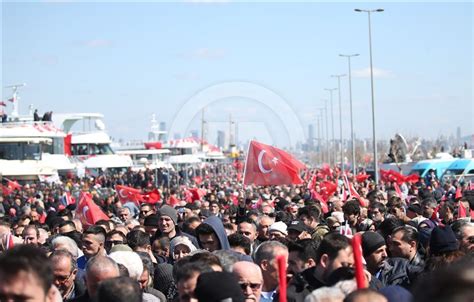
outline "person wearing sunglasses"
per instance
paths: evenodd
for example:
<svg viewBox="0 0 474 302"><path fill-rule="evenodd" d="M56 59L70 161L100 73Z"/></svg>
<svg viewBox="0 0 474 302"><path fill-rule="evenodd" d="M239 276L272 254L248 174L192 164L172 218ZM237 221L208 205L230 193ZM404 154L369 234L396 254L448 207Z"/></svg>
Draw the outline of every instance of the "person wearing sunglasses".
<svg viewBox="0 0 474 302"><path fill-rule="evenodd" d="M260 301L262 285L263 281L262 273L260 267L253 263L246 261L239 261L234 264L232 271L235 276L239 279L239 284L245 297L245 302L258 302Z"/></svg>

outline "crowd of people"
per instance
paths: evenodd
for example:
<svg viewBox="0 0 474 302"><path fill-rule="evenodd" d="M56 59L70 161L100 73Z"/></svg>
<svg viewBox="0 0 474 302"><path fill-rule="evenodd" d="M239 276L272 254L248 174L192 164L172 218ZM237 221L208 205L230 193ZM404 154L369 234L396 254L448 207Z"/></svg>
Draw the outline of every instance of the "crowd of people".
<svg viewBox="0 0 474 302"><path fill-rule="evenodd" d="M455 182L441 185L435 177L397 184L383 181L376 184L369 178L329 170L313 169L302 172L303 185L261 186L242 186L240 172L233 165L211 164L204 168L177 172L162 171L124 172L80 179L72 177L64 178L59 184L42 182L10 186L4 180L1 187L6 188L0 198L0 301L188 301L308 301L431 301L474 301L474 225L471 220L474 213L474 192L471 184ZM161 202L150 203L127 200L116 191L116 185L138 188L145 193L159 188ZM354 255L351 240L355 234L361 234L366 286L359 289L355 280ZM86 191L108 219L94 220L78 210L81 197ZM277 260L282 258L286 264L286 287L282 290L281 269ZM349 194L348 183L358 194Z"/></svg>

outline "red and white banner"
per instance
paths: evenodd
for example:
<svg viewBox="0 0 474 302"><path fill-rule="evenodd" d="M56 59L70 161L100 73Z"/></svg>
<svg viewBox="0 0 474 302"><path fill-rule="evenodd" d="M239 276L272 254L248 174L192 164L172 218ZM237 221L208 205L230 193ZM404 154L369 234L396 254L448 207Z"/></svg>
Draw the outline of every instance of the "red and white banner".
<svg viewBox="0 0 474 302"><path fill-rule="evenodd" d="M263 144L256 141L251 141L250 144L245 165L244 174L244 185L254 184L257 185L271 185L294 184L302 184L303 182L299 175L299 171L305 167L305 165L284 151L269 145Z"/></svg>

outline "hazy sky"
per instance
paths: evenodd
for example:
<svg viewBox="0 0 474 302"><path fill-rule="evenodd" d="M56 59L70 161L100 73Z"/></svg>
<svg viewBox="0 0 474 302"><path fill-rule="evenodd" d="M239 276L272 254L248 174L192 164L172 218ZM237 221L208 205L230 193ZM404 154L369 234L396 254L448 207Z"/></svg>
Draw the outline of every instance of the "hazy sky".
<svg viewBox="0 0 474 302"><path fill-rule="evenodd" d="M473 4L469 2L379 3L333 2L297 3L244 3L232 2L216 3L100 2L54 1L4 2L1 9L2 38L2 99L11 98L11 90L3 88L8 84L28 83L21 91L21 110L24 114L31 103L42 112L49 110L56 112L99 112L105 114L107 127L113 138L146 139L151 114L156 113L159 120L188 130L200 128L200 107L206 106L206 118L209 122L210 141L214 142L218 128L227 130L229 114L238 122L240 140L254 137L264 142L284 146L307 133L308 123L314 123L317 114L330 94L323 89L337 87L337 80L329 75L348 73L347 59L339 57L340 53L361 55L352 59L352 87L355 132L357 137L372 137L369 66L368 25L367 13L354 13L354 8L370 9L385 8L385 12L372 14L372 37L378 138L388 138L398 131L406 136L436 137L441 134L454 134L457 126L461 126L463 135L474 133L473 66ZM343 136L350 138L348 79L341 78L341 95L343 110ZM338 91L333 96L336 134L338 138L339 128Z"/></svg>

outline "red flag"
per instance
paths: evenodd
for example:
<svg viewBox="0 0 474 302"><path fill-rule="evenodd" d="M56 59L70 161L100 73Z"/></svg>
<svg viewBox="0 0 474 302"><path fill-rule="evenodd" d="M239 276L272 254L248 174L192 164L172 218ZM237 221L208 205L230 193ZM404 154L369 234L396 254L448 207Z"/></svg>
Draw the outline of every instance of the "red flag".
<svg viewBox="0 0 474 302"><path fill-rule="evenodd" d="M362 289L367 287L367 284L363 268L362 253L361 238L361 234L357 234L353 237L352 241L353 253L354 257L355 269L356 280L358 289Z"/></svg>
<svg viewBox="0 0 474 302"><path fill-rule="evenodd" d="M68 156L71 156L72 154L71 148L72 134L70 134L70 133L65 136L67 137L64 137L64 154Z"/></svg>
<svg viewBox="0 0 474 302"><path fill-rule="evenodd" d="M324 163L322 166L321 170L321 174L322 174L327 178L332 178L333 174L333 173L332 169L331 169L329 164Z"/></svg>
<svg viewBox="0 0 474 302"><path fill-rule="evenodd" d="M136 203L138 203L142 201L142 197L141 190L130 187L118 185L116 185L115 188L117 192L119 198L121 202L125 202L132 201Z"/></svg>
<svg viewBox="0 0 474 302"><path fill-rule="evenodd" d="M328 207L327 202L316 190L312 189L311 190L311 198L319 201L321 206L321 208L324 214L328 213L329 212L329 208Z"/></svg>
<svg viewBox="0 0 474 302"><path fill-rule="evenodd" d="M9 99L8 100L8 101L13 103L15 100L13 97Z"/></svg>
<svg viewBox="0 0 474 302"><path fill-rule="evenodd" d="M412 174L405 177L405 182L414 183L415 183L419 181L419 175L415 174Z"/></svg>
<svg viewBox="0 0 474 302"><path fill-rule="evenodd" d="M371 176L367 174L358 174L360 175L356 175L356 177L355 177L357 182L362 183L360 182L364 182Z"/></svg>
<svg viewBox="0 0 474 302"><path fill-rule="evenodd" d="M320 186L321 190L325 191L329 196L337 191L337 185L335 183L327 181L325 181L320 184Z"/></svg>
<svg viewBox="0 0 474 302"><path fill-rule="evenodd" d="M467 217L467 212L465 207L464 206L463 202L459 201L458 212L458 219L465 218Z"/></svg>
<svg viewBox="0 0 474 302"><path fill-rule="evenodd" d="M126 202L133 201L138 207L142 203L157 204L161 199L160 192L156 189L150 192L144 193L140 190L135 188L124 186L116 185L115 187L117 191L119 198L121 202Z"/></svg>
<svg viewBox="0 0 474 302"><path fill-rule="evenodd" d="M7 104L5 102L1 101L0 102L0 106L4 106L4 108Z"/></svg>
<svg viewBox="0 0 474 302"><path fill-rule="evenodd" d="M142 200L144 203L153 204L159 203L161 199L161 195L159 191L155 188L153 191L146 193L145 192L142 196Z"/></svg>
<svg viewBox="0 0 474 302"><path fill-rule="evenodd" d="M7 181L7 185L9 189L13 191L16 190L21 190L22 186L16 181L13 181L6 179Z"/></svg>
<svg viewBox="0 0 474 302"><path fill-rule="evenodd" d="M3 196L7 196L11 194L14 191L12 190L7 186L0 184L0 189L2 192Z"/></svg>
<svg viewBox="0 0 474 302"><path fill-rule="evenodd" d="M439 222L439 218L438 213L440 207L439 203L436 208L435 208L433 213L431 217L431 221L432 220L436 222Z"/></svg>
<svg viewBox="0 0 474 302"><path fill-rule="evenodd" d="M94 225L97 221L102 220L109 220L109 218L92 199L91 194L86 192L81 192L80 198L78 206L76 210L76 215L81 221L83 225L87 226Z"/></svg>
<svg viewBox="0 0 474 302"><path fill-rule="evenodd" d="M281 255L277 257L277 261L279 276L279 302L287 302L287 259L282 255Z"/></svg>
<svg viewBox="0 0 474 302"><path fill-rule="evenodd" d="M192 188L188 190L190 192L191 196L191 201L189 202L194 202L196 200L200 200L206 195L206 191L203 189L196 188Z"/></svg>
<svg viewBox="0 0 474 302"><path fill-rule="evenodd" d="M397 195L399 198L403 199L403 195L400 188L396 182L393 185Z"/></svg>
<svg viewBox="0 0 474 302"><path fill-rule="evenodd" d="M299 170L305 166L300 162L284 151L277 148L254 141L251 141L250 144L245 165L244 180L244 185L252 184L261 185L302 184L302 180L299 175Z"/></svg>
<svg viewBox="0 0 474 302"><path fill-rule="evenodd" d="M200 185L202 182L202 177L200 176L195 176L193 179L196 184Z"/></svg>
<svg viewBox="0 0 474 302"><path fill-rule="evenodd" d="M171 195L168 200L168 204L173 207L178 204L179 204L179 199L178 199L173 195Z"/></svg>
<svg viewBox="0 0 474 302"><path fill-rule="evenodd" d="M456 190L455 196L455 200L456 199L462 198L462 193L460 185Z"/></svg>

